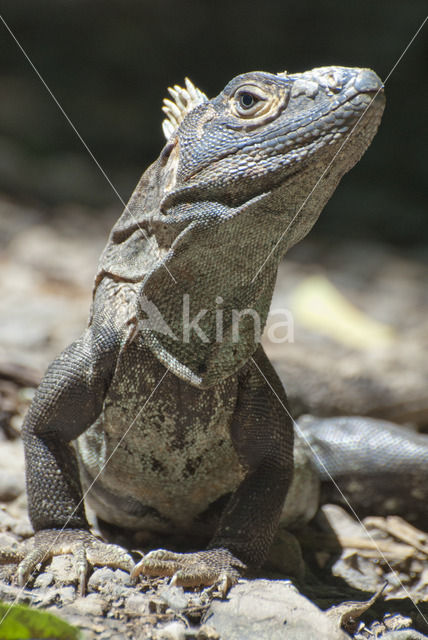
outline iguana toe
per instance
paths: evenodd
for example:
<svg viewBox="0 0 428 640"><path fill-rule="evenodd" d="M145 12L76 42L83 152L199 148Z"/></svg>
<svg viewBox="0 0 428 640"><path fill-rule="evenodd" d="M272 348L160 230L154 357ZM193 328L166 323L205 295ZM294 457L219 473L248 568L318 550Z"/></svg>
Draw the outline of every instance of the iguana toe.
<svg viewBox="0 0 428 640"><path fill-rule="evenodd" d="M147 576L172 576L171 584L187 587L219 585L222 593L226 593L231 586L236 583L240 576L246 570L246 565L236 558L228 551L224 549L216 549L191 553L177 553L161 549L148 553L134 568L130 577L134 579L142 573Z"/></svg>
<svg viewBox="0 0 428 640"><path fill-rule="evenodd" d="M28 550L28 542L24 543L27 551L22 554L23 558L18 566L17 577L19 585L24 586L32 573L39 563L43 563L55 556L70 553L73 557L78 578L78 589L80 595L84 595L86 588L86 581L88 573L88 564L122 569L129 572L133 569L134 563L130 555L120 546L106 543L98 539L88 531L72 529L64 530L49 529L37 532L31 542L33 547Z"/></svg>

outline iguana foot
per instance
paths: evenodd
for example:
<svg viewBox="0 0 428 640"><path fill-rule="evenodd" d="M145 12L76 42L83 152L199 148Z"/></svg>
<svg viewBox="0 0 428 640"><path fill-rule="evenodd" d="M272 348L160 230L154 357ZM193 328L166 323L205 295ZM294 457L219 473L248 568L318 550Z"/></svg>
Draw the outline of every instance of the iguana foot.
<svg viewBox="0 0 428 640"><path fill-rule="evenodd" d="M55 529L48 529L37 532L29 541L25 541L19 548L9 554L9 562L19 562L17 570L17 578L20 586L24 586L33 571L39 563L44 563L54 556L71 553L74 559L78 580L78 586L79 594L83 596L85 592L88 569L88 565L105 566L122 569L130 573L133 568L134 562L129 554L120 546L106 543L98 539L88 531L75 529L66 529L62 531Z"/></svg>
<svg viewBox="0 0 428 640"><path fill-rule="evenodd" d="M227 549L215 549L191 553L177 553L162 549L149 552L139 563L138 561L131 573L131 579L135 579L141 573L147 576L172 576L172 584L188 587L218 585L221 592L225 594L231 586L235 584L246 568L245 564L235 557Z"/></svg>

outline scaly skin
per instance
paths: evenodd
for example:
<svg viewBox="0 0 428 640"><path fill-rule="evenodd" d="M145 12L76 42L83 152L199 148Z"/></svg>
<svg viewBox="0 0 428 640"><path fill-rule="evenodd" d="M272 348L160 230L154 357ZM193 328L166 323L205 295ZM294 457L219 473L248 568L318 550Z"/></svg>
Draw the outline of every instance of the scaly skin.
<svg viewBox="0 0 428 640"><path fill-rule="evenodd" d="M251 315L242 316L237 339L233 329L233 310L253 309L259 314L261 330L267 317L278 264L284 253L310 230L345 172L357 162L371 142L380 121L384 103L380 80L369 70L327 67L295 75L255 72L236 77L211 101L200 92L187 101L178 99L174 117L169 110L168 140L157 161L146 171L112 233L100 261L90 321L86 332L50 365L27 416L24 435L30 518L36 531L35 552L24 557L18 571L22 583L44 555L71 549L77 558L82 591L87 560L130 569L132 560L110 548L103 555L100 542L89 536L82 495L102 519L120 526L157 531L212 531L207 550L185 555L159 551L145 557L132 574L171 575L177 584L232 584L246 567L262 564L276 531L292 473L293 430L284 390L258 342ZM187 303L190 320L205 309L197 329L183 330L183 309ZM218 339L216 323L219 308L223 317L223 335ZM146 319L154 304L159 315ZM161 331L160 315L169 330Z"/></svg>

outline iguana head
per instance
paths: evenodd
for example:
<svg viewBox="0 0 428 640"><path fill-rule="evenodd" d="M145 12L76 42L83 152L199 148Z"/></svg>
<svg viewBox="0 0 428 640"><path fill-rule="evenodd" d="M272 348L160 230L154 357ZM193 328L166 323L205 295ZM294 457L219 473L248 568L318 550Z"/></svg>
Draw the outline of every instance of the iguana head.
<svg viewBox="0 0 428 640"><path fill-rule="evenodd" d="M163 159L172 154L174 159L174 167L162 207L164 211L174 203L197 199L202 194L206 200L214 200L233 206L242 204L255 196L282 186L287 190L287 183L292 175L306 173L308 166L313 184L320 178L321 171L313 170L317 165L324 169L337 153L330 179L326 171L319 189L331 195L340 177L356 163L371 142L381 118L384 100L381 81L372 70L340 67L323 67L299 74L252 72L235 77L217 97L211 100L194 88L184 106L181 94L175 90L176 103L166 102L169 127L164 127L169 136ZM302 194L292 192L291 197L295 203L296 198L302 202Z"/></svg>
<svg viewBox="0 0 428 640"><path fill-rule="evenodd" d="M381 82L373 71L340 67L325 67L299 74L252 72L234 78L217 97L210 100L187 80L185 89L175 86L164 106L167 118L163 126L167 142L157 162L145 172L124 213L114 229L101 262L102 269L116 280L140 282L141 319L154 305L163 324L139 325L146 345L178 376L200 387L215 384L239 370L258 346L251 313L241 319L237 341L233 326L233 313L249 309L257 315L263 328L269 308L278 265L284 253L310 230L344 173L354 165L369 145L379 124L384 104ZM183 340L184 304L190 321L203 312L198 324L205 339L195 331ZM222 317L222 330L219 338L217 322L219 310ZM171 332L160 330L167 325Z"/></svg>

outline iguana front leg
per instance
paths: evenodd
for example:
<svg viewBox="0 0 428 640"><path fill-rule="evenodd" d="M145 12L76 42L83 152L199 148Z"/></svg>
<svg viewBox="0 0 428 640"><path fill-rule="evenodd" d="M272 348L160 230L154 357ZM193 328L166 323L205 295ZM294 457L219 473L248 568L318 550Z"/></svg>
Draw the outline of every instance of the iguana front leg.
<svg viewBox="0 0 428 640"><path fill-rule="evenodd" d="M21 560L17 573L19 583L23 586L36 566L55 555L72 552L76 562L80 593L84 591L88 562L131 570L134 564L130 556L117 545L107 545L91 535L85 514L76 456L71 442L93 423L100 413L116 362L119 343L117 335L113 330L104 328L97 330L92 326L82 337L67 348L50 366L37 392L29 411L23 431L26 466L27 489L30 518L36 533L33 539L25 544L14 556L17 561Z"/></svg>
<svg viewBox="0 0 428 640"><path fill-rule="evenodd" d="M276 374L260 346L256 353L239 375L239 391L231 431L232 440L243 465L247 468L246 476L232 496L223 513L217 530L206 551L184 554L174 553L163 549L150 552L135 567L131 575L135 578L138 574L172 576L173 582L183 586L210 585L220 581L226 588L234 583L248 566L257 567L263 563L275 535L292 474L293 462L293 428L291 419L285 408L287 404L286 394Z"/></svg>

